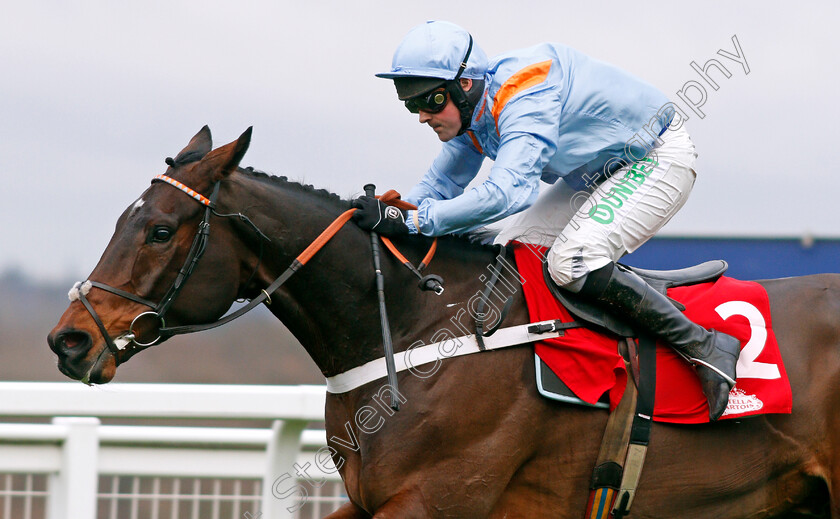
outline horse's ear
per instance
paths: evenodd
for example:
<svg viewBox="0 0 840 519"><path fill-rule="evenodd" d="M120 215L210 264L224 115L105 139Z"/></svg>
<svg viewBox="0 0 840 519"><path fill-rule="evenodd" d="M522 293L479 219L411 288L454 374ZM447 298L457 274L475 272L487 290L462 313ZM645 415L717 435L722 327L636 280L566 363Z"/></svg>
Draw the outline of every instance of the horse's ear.
<svg viewBox="0 0 840 519"><path fill-rule="evenodd" d="M212 139L209 127L205 125L190 141L188 145L178 154L174 160L175 163L180 165L198 161L205 157L212 149Z"/></svg>
<svg viewBox="0 0 840 519"><path fill-rule="evenodd" d="M202 165L204 165L213 172L213 180L217 181L233 172L237 169L249 146L253 127L249 127L237 140L216 149L209 153L202 161Z"/></svg>

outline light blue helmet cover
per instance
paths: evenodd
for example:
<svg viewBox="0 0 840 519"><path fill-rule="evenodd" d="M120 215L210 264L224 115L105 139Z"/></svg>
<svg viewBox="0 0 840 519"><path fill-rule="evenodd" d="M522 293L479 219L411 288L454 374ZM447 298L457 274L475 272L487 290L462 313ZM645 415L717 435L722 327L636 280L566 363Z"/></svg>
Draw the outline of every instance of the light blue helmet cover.
<svg viewBox="0 0 840 519"><path fill-rule="evenodd" d="M448 80L453 80L469 47L470 35L466 30L455 24L443 21L428 21L411 29L394 52L391 71L377 74L377 77L390 79L402 77L430 77ZM483 79L488 65L488 58L479 46L473 43L466 69L460 77L472 79Z"/></svg>

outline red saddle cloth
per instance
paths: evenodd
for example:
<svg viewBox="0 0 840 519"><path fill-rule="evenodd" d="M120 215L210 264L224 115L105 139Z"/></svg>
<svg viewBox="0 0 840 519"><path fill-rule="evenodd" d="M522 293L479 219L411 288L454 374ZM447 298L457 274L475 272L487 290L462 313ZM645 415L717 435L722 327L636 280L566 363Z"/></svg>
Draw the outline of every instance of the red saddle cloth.
<svg viewBox="0 0 840 519"><path fill-rule="evenodd" d="M714 282L669 289L668 295L686 306L685 315L703 327L716 329L734 336L741 341L742 352L737 368L737 384L731 392L728 407L721 420L770 413L791 413L792 392L773 330L768 296L763 287L757 283L722 277ZM609 392L611 408L615 408L623 393L627 379L624 363L617 351L617 337L585 328L567 330L565 336L536 343L535 352L580 399L594 404L605 392ZM708 422L708 406L697 377L692 366L665 344L657 344L657 372L654 421L691 424ZM537 256L542 250L520 244L514 244L517 266L524 283L523 289L532 322L557 319L565 322L575 320L550 292L544 281L541 259Z"/></svg>

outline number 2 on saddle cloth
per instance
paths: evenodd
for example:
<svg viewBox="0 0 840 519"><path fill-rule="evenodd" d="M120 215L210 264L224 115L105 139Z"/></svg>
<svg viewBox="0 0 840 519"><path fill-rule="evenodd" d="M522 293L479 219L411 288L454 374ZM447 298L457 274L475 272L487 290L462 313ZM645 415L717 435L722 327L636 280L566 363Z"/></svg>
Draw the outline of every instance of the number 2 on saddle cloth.
<svg viewBox="0 0 840 519"><path fill-rule="evenodd" d="M742 342L742 354L737 366L737 383L730 393L729 403L722 419L742 418L746 416L771 413L790 414L792 404L791 387L772 328L768 296L761 285L724 276L712 282L668 289L668 296L686 306L685 315L703 327L716 329L734 336ZM581 400L594 405L608 391L611 409L615 408L622 396L627 378L623 358L618 354L616 337L590 328L574 328L566 331L564 336L539 342L535 347L535 352L569 388ZM707 404L692 366L665 344L657 344L654 421L687 424L705 423L709 421ZM546 249L515 243L514 250L518 269L525 282L522 286L532 321L556 319L566 322L575 320L551 293L543 280L543 257Z"/></svg>

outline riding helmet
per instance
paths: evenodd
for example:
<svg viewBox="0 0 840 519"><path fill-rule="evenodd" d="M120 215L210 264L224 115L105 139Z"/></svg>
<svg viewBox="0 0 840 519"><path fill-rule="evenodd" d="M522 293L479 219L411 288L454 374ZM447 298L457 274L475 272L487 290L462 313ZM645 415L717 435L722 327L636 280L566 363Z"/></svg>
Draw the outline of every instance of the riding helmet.
<svg viewBox="0 0 840 519"><path fill-rule="evenodd" d="M442 86L446 87L461 113L462 125L461 134L468 128L476 105L483 92L484 86L484 78L488 65L488 58L482 49L474 43L471 35L464 29L452 23L443 21L428 21L411 29L397 48L393 56L391 71L375 74L379 77L394 80L399 99L403 100L424 94ZM458 84L460 78L473 79L473 87L466 93Z"/></svg>

